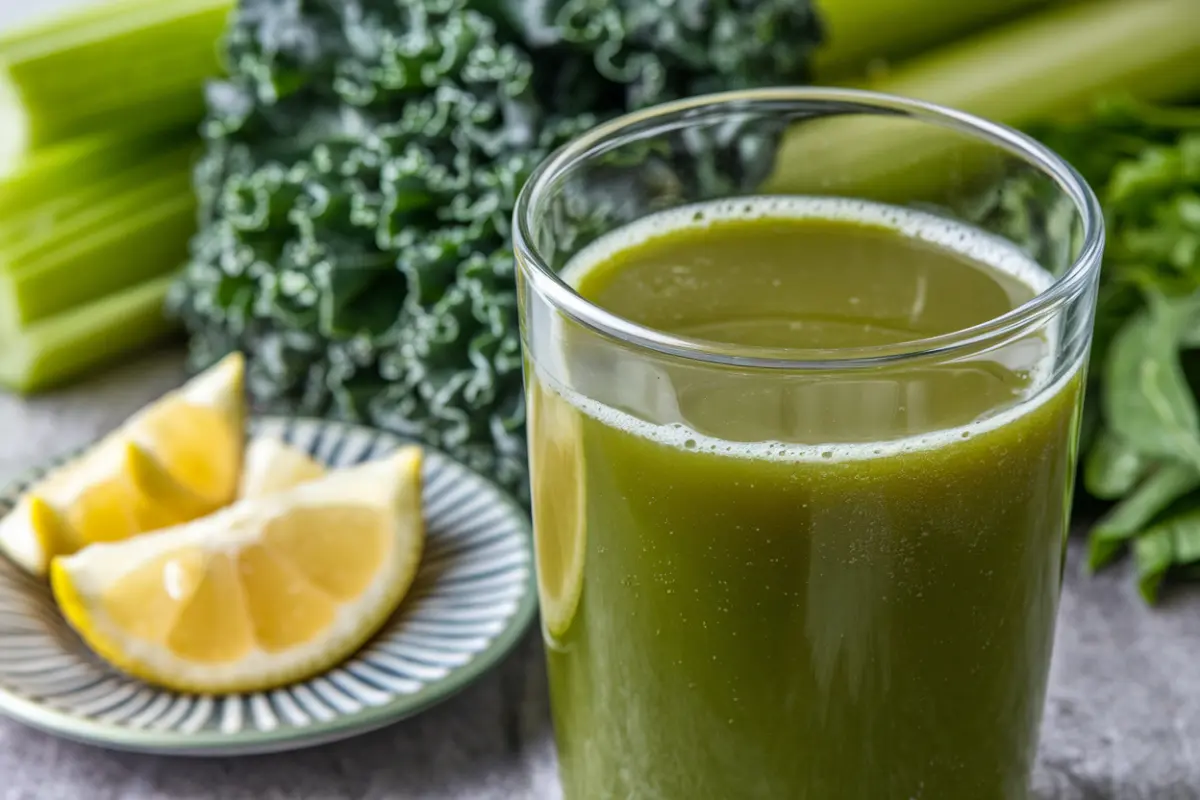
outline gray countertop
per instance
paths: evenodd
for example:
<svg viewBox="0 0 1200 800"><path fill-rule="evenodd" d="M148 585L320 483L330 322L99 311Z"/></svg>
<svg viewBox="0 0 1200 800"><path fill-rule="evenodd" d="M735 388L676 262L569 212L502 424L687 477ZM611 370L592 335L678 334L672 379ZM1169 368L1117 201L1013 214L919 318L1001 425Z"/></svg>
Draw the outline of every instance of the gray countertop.
<svg viewBox="0 0 1200 800"><path fill-rule="evenodd" d="M476 800L552 800L558 796L541 652L532 634L502 666L447 702L392 728L331 746L285 755L206 761L115 753L64 741L0 719L0 800L145 800L171 798L370 800L393 798ZM1200 589L1174 589L1153 612L1142 605L1122 568L1089 579L1080 572L1075 544L1062 607L1037 780L1038 800L1200 800ZM84 443L114 426L134 409L179 382L183 374L178 352L154 353L67 391L28 402L0 395L0 481L39 461Z"/></svg>

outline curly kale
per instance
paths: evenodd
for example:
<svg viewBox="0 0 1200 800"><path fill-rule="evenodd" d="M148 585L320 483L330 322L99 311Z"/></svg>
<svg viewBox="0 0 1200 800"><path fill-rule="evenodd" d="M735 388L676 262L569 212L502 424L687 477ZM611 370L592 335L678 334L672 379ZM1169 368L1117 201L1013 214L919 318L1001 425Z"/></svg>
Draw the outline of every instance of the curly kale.
<svg viewBox="0 0 1200 800"><path fill-rule="evenodd" d="M697 91L796 81L803 73L804 43L816 33L804 2L703 2L491 2L467 0L242 0L224 43L229 78L209 87L205 156L194 173L202 224L170 305L190 330L192 362L198 369L236 348L249 355L249 390L258 407L366 421L438 446L511 488L523 492L525 476L521 366L509 225L516 195L538 161L601 117Z"/></svg>
<svg viewBox="0 0 1200 800"><path fill-rule="evenodd" d="M599 75L623 89L626 110L704 93L792 82L805 76L811 54L822 37L820 21L815 9L808 3L789 0L523 0L507 0L507 9L530 44L537 49L558 48L584 58Z"/></svg>

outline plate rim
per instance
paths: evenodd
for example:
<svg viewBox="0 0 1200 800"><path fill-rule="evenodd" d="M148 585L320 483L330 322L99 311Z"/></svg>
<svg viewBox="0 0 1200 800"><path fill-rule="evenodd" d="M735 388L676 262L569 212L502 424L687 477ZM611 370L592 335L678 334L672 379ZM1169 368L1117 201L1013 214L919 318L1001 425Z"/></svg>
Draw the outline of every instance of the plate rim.
<svg viewBox="0 0 1200 800"><path fill-rule="evenodd" d="M126 752L197 757L223 757L284 752L327 744L374 731L416 715L462 691L502 662L526 634L539 609L531 524L528 514L509 493L489 478L440 450L415 439L366 424L308 416L251 412L247 416L247 431L265 423L280 424L284 430L300 425L361 430L399 445L414 444L465 470L471 477L490 489L517 525L517 536L523 536L530 563L524 591L505 628L469 661L444 678L411 695L404 695L378 706L367 706L359 711L301 727L289 726L273 731L247 730L231 733L216 731L185 733L135 728L83 718L21 695L0 683L0 713L16 722L68 740ZM104 435L22 471L0 488L1 492L57 465L98 441ZM233 694L190 695L211 698L215 703ZM177 696L186 695L140 682L145 686ZM115 675L136 679L110 667Z"/></svg>

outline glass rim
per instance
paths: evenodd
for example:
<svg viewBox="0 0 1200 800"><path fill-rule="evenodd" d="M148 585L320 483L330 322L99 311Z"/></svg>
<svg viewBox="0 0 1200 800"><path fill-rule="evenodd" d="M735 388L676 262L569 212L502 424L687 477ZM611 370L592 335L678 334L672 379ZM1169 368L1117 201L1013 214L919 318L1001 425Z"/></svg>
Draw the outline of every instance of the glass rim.
<svg viewBox="0 0 1200 800"><path fill-rule="evenodd" d="M632 112L601 123L563 145L538 165L518 195L513 214L513 240L519 268L542 298L578 324L619 342L677 358L739 368L801 370L879 367L932 356L948 356L1015 331L1053 314L1082 291L1100 266L1105 236L1103 213L1098 199L1080 173L1053 150L1014 128L938 104L874 91L820 87L782 87L721 92L673 101ZM1083 243L1073 262L1054 282L1023 304L987 321L951 332L895 344L842 348L775 348L735 345L673 334L636 323L583 297L546 263L532 243L530 213L558 174L595 153L595 149L644 124L709 107L753 106L758 103L825 103L858 109L865 114L897 115L962 133L1006 151L1039 169L1072 201L1082 221Z"/></svg>

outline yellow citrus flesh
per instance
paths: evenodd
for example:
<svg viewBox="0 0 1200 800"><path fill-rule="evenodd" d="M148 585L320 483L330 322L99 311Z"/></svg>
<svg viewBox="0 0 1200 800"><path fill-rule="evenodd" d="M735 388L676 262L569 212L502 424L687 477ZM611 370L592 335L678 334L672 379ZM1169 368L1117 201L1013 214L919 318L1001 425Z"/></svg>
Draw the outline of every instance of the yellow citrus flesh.
<svg viewBox="0 0 1200 800"><path fill-rule="evenodd" d="M338 472L265 498L245 500L209 517L124 542L90 547L73 556L55 559L51 570L52 588L65 616L95 652L118 667L149 682L180 691L203 692L256 691L276 687L321 672L356 651L394 611L415 578L425 535L420 513L420 450L409 447L386 459Z"/></svg>
<svg viewBox="0 0 1200 800"><path fill-rule="evenodd" d="M44 575L52 557L74 553L92 543L118 541L203 516L232 501L240 471L244 409L241 356L234 355L133 416L126 423L77 458L38 481L0 523L0 550L30 573Z"/></svg>
<svg viewBox="0 0 1200 800"><path fill-rule="evenodd" d="M320 478L326 473L324 467L303 451L272 437L257 437L248 444L243 461L243 469L238 496L242 498L260 497L291 488L300 484Z"/></svg>
<svg viewBox="0 0 1200 800"><path fill-rule="evenodd" d="M139 421L137 436L163 465L177 482L208 502L213 509L226 505L234 499L240 474L243 443L240 423L229 419L219 410L194 405L178 399L173 400L154 409Z"/></svg>
<svg viewBox="0 0 1200 800"><path fill-rule="evenodd" d="M244 443L244 359L235 353L133 417L127 424L129 436L155 457L176 482L206 503L209 511L225 506L235 499L241 472Z"/></svg>
<svg viewBox="0 0 1200 800"><path fill-rule="evenodd" d="M538 584L542 618L546 633L551 642L566 635L575 614L583 590L583 571L586 546L586 508L584 496L584 455L580 413L557 394L533 381L528 399L531 436L530 458Z"/></svg>

